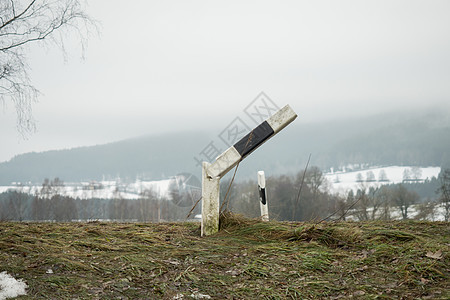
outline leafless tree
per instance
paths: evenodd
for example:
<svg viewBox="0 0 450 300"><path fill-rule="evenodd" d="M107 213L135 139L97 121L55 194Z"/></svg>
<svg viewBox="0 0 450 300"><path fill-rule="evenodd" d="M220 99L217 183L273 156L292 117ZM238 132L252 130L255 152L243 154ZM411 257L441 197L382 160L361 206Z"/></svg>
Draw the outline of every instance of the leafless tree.
<svg viewBox="0 0 450 300"><path fill-rule="evenodd" d="M346 212L348 208L348 205L346 201L346 198L342 197L338 197L336 200L335 206L336 206L337 215L341 220L345 221L346 217Z"/></svg>
<svg viewBox="0 0 450 300"><path fill-rule="evenodd" d="M29 67L26 54L30 44L37 43L41 44L47 42L57 45L64 51L64 39L71 34L76 34L80 41L82 56L90 32L96 28L96 23L85 11L82 0L0 0L0 102L13 104L17 115L17 127L20 133L25 134L34 130L35 126L32 114L32 103L36 101L39 93L32 83L29 74Z"/></svg>
<svg viewBox="0 0 450 300"><path fill-rule="evenodd" d="M54 220L59 221L71 221L78 218L78 213L75 201L73 198L64 196L57 194L51 198L52 208Z"/></svg>
<svg viewBox="0 0 450 300"><path fill-rule="evenodd" d="M407 181L411 180L412 175L411 173L411 169L404 169L403 174L403 181Z"/></svg>
<svg viewBox="0 0 450 300"><path fill-rule="evenodd" d="M26 195L22 193L24 187L22 183L15 183L15 188L11 189L7 192L7 201L5 201L5 205L4 209L6 210L7 214L9 220L15 220L22 221L22 217L26 208L26 199L27 199Z"/></svg>
<svg viewBox="0 0 450 300"><path fill-rule="evenodd" d="M250 217L255 218L260 216L260 209L258 200L259 198L259 194L257 184L254 180L247 180L238 184L236 183L232 184L227 196L230 202L229 209L233 211ZM275 177L273 182L269 181L273 178L271 178L266 181L271 182L271 188L273 189L277 189L277 196L282 200L287 201L288 197L278 189L279 183ZM220 185L220 198L223 200L231 180L224 180ZM275 204L270 202L270 209L275 209L270 212L279 211L276 206L281 205L281 201L279 201ZM272 189L267 189L267 193L273 193ZM197 213L202 213L199 209Z"/></svg>
<svg viewBox="0 0 450 300"><path fill-rule="evenodd" d="M404 220L408 218L408 209L411 205L416 203L418 202L420 197L419 196L416 192L412 191L408 191L402 184L398 184L393 192L393 203L400 209L402 217Z"/></svg>
<svg viewBox="0 0 450 300"><path fill-rule="evenodd" d="M417 214L414 218L414 219L421 220L430 220L434 221L436 211L436 202L431 201L431 199L428 199L428 201L416 205L417 213Z"/></svg>
<svg viewBox="0 0 450 300"><path fill-rule="evenodd" d="M382 182L387 181L389 181L386 173L384 169L381 169L378 176L378 181Z"/></svg>
<svg viewBox="0 0 450 300"><path fill-rule="evenodd" d="M27 187L22 184L19 184L16 189L16 190L10 193L9 196L9 210L11 214L11 218L15 220L21 221L24 219L28 205L28 198L29 200L28 194L31 188L32 187Z"/></svg>
<svg viewBox="0 0 450 300"><path fill-rule="evenodd" d="M372 210L370 218L371 220L375 220L380 218L380 214L379 211L381 207L382 207L385 200L379 188L370 187L369 189L368 196L370 204L372 208ZM383 215L383 211L382 210L381 215Z"/></svg>
<svg viewBox="0 0 450 300"><path fill-rule="evenodd" d="M47 178L45 178L40 191L41 197L49 199L56 195L62 195L64 192L64 182L57 177L55 179L51 180Z"/></svg>
<svg viewBox="0 0 450 300"><path fill-rule="evenodd" d="M7 211L6 206L1 200L0 203L0 222L5 221L6 221L8 217L7 215Z"/></svg>
<svg viewBox="0 0 450 300"><path fill-rule="evenodd" d="M370 205L369 196L368 196L366 187L362 184L360 188L357 192L356 194L357 204L355 212L355 214L358 219L358 220L363 221L369 220L369 212L368 210Z"/></svg>
<svg viewBox="0 0 450 300"><path fill-rule="evenodd" d="M449 221L450 219L450 169L445 169L439 176L441 184L438 190L439 196L440 194L439 200L442 204L444 208L444 217L445 221Z"/></svg>
<svg viewBox="0 0 450 300"><path fill-rule="evenodd" d="M421 168L417 167L412 167L410 170L411 176L413 180L420 180L422 177L422 172Z"/></svg>
<svg viewBox="0 0 450 300"><path fill-rule="evenodd" d="M381 210L380 214L379 219L384 220L390 220L391 218L390 214L391 202L391 194L389 190L386 186L383 186L379 189L378 194L378 198L381 203Z"/></svg>
<svg viewBox="0 0 450 300"><path fill-rule="evenodd" d="M367 171L366 174L366 180L367 182L371 182L375 181L375 175L373 171Z"/></svg>
<svg viewBox="0 0 450 300"><path fill-rule="evenodd" d="M312 192L314 200L316 200L317 196L318 195L321 188L323 189L327 189L328 185L328 183L326 179L323 175L323 174L318 167L311 167L308 171L307 170L305 183L309 186Z"/></svg>
<svg viewBox="0 0 450 300"><path fill-rule="evenodd" d="M156 205L157 205L158 200L155 192L151 189L144 189L146 190L142 191L138 200L138 208L139 212L138 214L138 218L140 221L147 222L151 220L152 210L154 210Z"/></svg>
<svg viewBox="0 0 450 300"><path fill-rule="evenodd" d="M357 173L356 178L356 182L363 182L363 177L361 173Z"/></svg>
<svg viewBox="0 0 450 300"><path fill-rule="evenodd" d="M31 215L33 220L50 220L49 201L47 198L41 198L38 193L36 193L33 199L31 206Z"/></svg>
<svg viewBox="0 0 450 300"><path fill-rule="evenodd" d="M121 188L116 182L116 188L113 194L113 199L109 201L109 218L113 220L120 221L124 221L131 218L130 217L131 213L130 209L129 200L126 199L123 195L121 189ZM125 189L123 190L126 190L126 186Z"/></svg>
<svg viewBox="0 0 450 300"><path fill-rule="evenodd" d="M72 202L70 205L61 204L64 203L69 204L68 202L63 201L64 189L64 182L57 177L52 180L45 179L39 192L36 193L31 205L31 214L34 220L53 220L56 218L65 218L66 211L69 211L69 213L74 213L75 208Z"/></svg>

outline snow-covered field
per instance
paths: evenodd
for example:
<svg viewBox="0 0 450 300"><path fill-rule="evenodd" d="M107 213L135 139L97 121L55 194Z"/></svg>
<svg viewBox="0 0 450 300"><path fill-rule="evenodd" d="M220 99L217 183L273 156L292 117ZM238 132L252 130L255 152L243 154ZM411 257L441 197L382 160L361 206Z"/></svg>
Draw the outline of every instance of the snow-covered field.
<svg viewBox="0 0 450 300"><path fill-rule="evenodd" d="M143 181L137 180L136 182L129 184L122 183L118 181L83 182L81 183L67 183L61 187L57 187L58 192L60 195L69 196L74 198L87 199L96 198L109 199L120 198L133 200L134 199L138 199L144 192L152 191L158 198L168 198L169 194L169 186L174 179L165 179L167 180L153 181ZM19 191L34 195L36 194L40 194L42 186L30 185L12 185L8 186L0 186L0 193L10 191Z"/></svg>
<svg viewBox="0 0 450 300"><path fill-rule="evenodd" d="M345 195L351 190L355 191L363 186L367 188L372 187L379 187L386 184L394 184L406 181L411 182L422 182L426 180L430 180L433 176L437 178L441 170L441 167L425 167L403 166L390 166L386 167L378 167L355 171L348 172L342 171L334 172L332 171L325 174L331 192Z"/></svg>

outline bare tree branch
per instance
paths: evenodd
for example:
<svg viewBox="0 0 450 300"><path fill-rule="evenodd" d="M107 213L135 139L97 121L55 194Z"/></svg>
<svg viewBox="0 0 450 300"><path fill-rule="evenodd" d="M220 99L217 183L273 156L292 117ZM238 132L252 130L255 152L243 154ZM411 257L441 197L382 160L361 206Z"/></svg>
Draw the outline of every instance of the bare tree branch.
<svg viewBox="0 0 450 300"><path fill-rule="evenodd" d="M29 44L36 43L42 44L44 40L58 46L64 51L64 40L73 33L80 41L82 57L84 54L85 45L92 29L97 30L97 23L85 11L81 0L11 0L0 2L0 103L13 103L17 116L17 127L20 134L26 134L34 131L35 127L32 115L32 104L37 101L39 93L38 89L34 87L29 76L29 67L26 56Z"/></svg>

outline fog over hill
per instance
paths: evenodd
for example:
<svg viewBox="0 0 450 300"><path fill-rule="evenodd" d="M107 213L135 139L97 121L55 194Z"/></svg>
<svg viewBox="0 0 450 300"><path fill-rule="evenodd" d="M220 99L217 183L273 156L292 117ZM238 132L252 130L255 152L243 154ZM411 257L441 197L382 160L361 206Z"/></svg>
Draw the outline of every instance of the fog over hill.
<svg viewBox="0 0 450 300"><path fill-rule="evenodd" d="M238 179L254 176L258 170L265 170L267 175L298 172L303 169L311 152L311 164L324 169L332 167L336 169L342 166L351 164L388 165L445 166L450 164L450 121L445 113L429 113L420 115L402 114L388 114L318 123L301 123L301 117L258 149L239 165ZM9 184L13 182L41 182L46 178L58 177L67 182L122 178L130 181L140 178L147 180L155 180L164 179L179 173L188 172L200 177L201 172L200 167L194 158L212 141L218 141L218 132L189 131L161 135L144 136L102 145L19 155L6 162L0 163L0 184ZM226 146L221 145L221 150L225 150Z"/></svg>

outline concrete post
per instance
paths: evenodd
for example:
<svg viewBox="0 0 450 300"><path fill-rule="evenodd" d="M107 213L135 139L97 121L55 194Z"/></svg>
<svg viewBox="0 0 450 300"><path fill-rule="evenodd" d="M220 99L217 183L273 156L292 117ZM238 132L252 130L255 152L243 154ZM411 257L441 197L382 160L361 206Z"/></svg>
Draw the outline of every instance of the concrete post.
<svg viewBox="0 0 450 300"><path fill-rule="evenodd" d="M258 183L259 197L260 203L261 217L262 221L269 221L268 206L265 188L266 188L265 176L264 171L258 171L257 175L258 179Z"/></svg>
<svg viewBox="0 0 450 300"><path fill-rule="evenodd" d="M202 162L202 210L201 233L202 236L207 236L218 232L219 228L219 183L220 177L214 177L209 176L207 170L210 165L211 164L207 162Z"/></svg>

